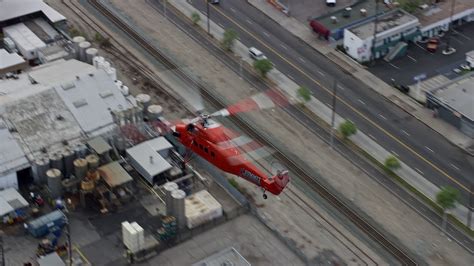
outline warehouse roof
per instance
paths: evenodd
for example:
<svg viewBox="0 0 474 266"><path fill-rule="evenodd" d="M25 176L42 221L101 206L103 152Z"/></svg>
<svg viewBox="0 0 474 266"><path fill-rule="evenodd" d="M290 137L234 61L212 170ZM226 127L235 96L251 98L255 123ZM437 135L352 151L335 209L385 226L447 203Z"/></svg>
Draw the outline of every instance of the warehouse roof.
<svg viewBox="0 0 474 266"><path fill-rule="evenodd" d="M87 141L87 145L91 148L98 154L102 154L111 150L112 148L104 139L103 137L97 137Z"/></svg>
<svg viewBox="0 0 474 266"><path fill-rule="evenodd" d="M233 247L229 247L202 260L196 263L192 264L192 266L212 266L231 265L250 266L251 264Z"/></svg>
<svg viewBox="0 0 474 266"><path fill-rule="evenodd" d="M164 137L158 137L147 141L147 142L150 147L154 150L158 152L159 151L165 150L173 148L172 144Z"/></svg>
<svg viewBox="0 0 474 266"><path fill-rule="evenodd" d="M49 254L38 259L37 261L39 265L40 266L64 266L66 265L62 259L60 257L57 252L53 252Z"/></svg>
<svg viewBox="0 0 474 266"><path fill-rule="evenodd" d="M41 0L20 0L22 1L14 0L2 0L0 3L0 22L8 20L27 15L38 12L42 12L50 21L54 23L66 19L65 17L45 3Z"/></svg>
<svg viewBox="0 0 474 266"><path fill-rule="evenodd" d="M104 180L109 186L110 187L115 187L126 183L132 181L132 178L124 169L118 162L113 162L100 167L99 166L99 171L101 175Z"/></svg>
<svg viewBox="0 0 474 266"><path fill-rule="evenodd" d="M67 81L71 81L77 78L75 76L82 76L97 71L96 68L91 65L74 59L68 60L61 59L55 61L38 66L32 69L28 74L29 78L34 81L40 84L53 85L53 86Z"/></svg>
<svg viewBox="0 0 474 266"><path fill-rule="evenodd" d="M16 189L12 188L9 188L4 190L0 191L0 216L2 216L14 211L28 206L29 205L27 201L21 195Z"/></svg>
<svg viewBox="0 0 474 266"><path fill-rule="evenodd" d="M18 144L16 140L8 129L6 124L3 119L0 119L0 141L1 145L0 154L0 173L4 173L24 168L28 165L28 161L25 156L24 152Z"/></svg>
<svg viewBox="0 0 474 266"><path fill-rule="evenodd" d="M18 47L22 47L25 51L30 51L41 48L47 45L35 34L23 23L19 23L10 26L4 27L3 30L6 36L10 37L15 43ZM26 57L28 55L22 55Z"/></svg>
<svg viewBox="0 0 474 266"><path fill-rule="evenodd" d="M18 65L25 63L25 60L19 55L15 53L10 54L4 49L0 49L0 74L1 74L3 69L5 69Z"/></svg>
<svg viewBox="0 0 474 266"><path fill-rule="evenodd" d="M146 141L133 147L126 150L128 155L135 161L139 164L149 177L152 177L164 172L172 168L172 166L159 154L157 152L150 143L150 141Z"/></svg>

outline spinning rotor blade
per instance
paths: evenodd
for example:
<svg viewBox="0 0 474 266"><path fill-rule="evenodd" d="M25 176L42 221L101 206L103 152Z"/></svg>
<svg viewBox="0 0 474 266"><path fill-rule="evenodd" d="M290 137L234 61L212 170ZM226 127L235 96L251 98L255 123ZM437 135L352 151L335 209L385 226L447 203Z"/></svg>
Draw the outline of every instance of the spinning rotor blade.
<svg viewBox="0 0 474 266"><path fill-rule="evenodd" d="M252 96L246 99L240 101L224 109L222 109L210 115L211 117L220 116L225 116L234 115L239 113L251 111L256 110L263 110L278 107L283 107L289 105L289 100L282 93L275 89L270 89Z"/></svg>

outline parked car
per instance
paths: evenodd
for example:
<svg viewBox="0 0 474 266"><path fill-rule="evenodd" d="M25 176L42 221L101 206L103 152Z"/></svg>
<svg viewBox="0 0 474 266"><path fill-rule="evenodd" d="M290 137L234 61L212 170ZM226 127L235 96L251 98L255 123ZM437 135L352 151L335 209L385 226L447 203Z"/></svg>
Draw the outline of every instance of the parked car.
<svg viewBox="0 0 474 266"><path fill-rule="evenodd" d="M467 71L470 71L471 69L470 65L466 63L467 64L464 64L460 65L460 68Z"/></svg>
<svg viewBox="0 0 474 266"><path fill-rule="evenodd" d="M249 50L249 54L251 58L255 60L259 60L266 59L266 57L261 51L254 47L250 47Z"/></svg>
<svg viewBox="0 0 474 266"><path fill-rule="evenodd" d="M330 7L334 7L336 4L336 0L326 0L326 5Z"/></svg>
<svg viewBox="0 0 474 266"><path fill-rule="evenodd" d="M437 38L432 38L430 39L429 39L426 47L427 51L434 53L438 49L439 43L439 39Z"/></svg>

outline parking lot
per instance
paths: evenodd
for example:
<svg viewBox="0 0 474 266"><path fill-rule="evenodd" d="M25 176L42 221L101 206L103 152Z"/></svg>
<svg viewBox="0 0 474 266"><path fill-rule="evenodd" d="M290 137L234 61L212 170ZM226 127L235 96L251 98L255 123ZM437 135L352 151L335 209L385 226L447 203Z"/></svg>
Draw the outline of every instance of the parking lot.
<svg viewBox="0 0 474 266"><path fill-rule="evenodd" d="M377 60L374 66L369 67L369 71L391 85L391 79L394 79L398 84L405 85L410 85L415 83L414 77L418 75L425 74L427 78L439 75L443 75L450 79L456 78L459 74L455 73L453 70L465 62L465 53L474 49L474 23L472 22L456 28L451 37L450 45L457 50L454 54L448 55L443 55L441 51L443 50L446 44L449 33L441 38L440 45L435 53L430 53L425 49L426 44L416 43L418 44L409 44L407 53L404 57L398 58L390 62L386 62L382 59Z"/></svg>

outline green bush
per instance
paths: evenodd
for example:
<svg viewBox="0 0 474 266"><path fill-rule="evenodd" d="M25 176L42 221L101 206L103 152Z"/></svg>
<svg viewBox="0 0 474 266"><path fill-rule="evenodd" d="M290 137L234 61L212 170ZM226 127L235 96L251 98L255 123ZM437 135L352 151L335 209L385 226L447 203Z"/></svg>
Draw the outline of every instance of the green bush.
<svg viewBox="0 0 474 266"><path fill-rule="evenodd" d="M239 185L235 179L233 178L229 178L231 179L228 179L229 184L234 187L234 188L239 189Z"/></svg>
<svg viewBox="0 0 474 266"><path fill-rule="evenodd" d="M260 59L262 60L258 60L254 61L253 65L256 71L263 77L265 77L268 72L273 69L273 65L271 61L267 59Z"/></svg>
<svg viewBox="0 0 474 266"><path fill-rule="evenodd" d="M401 167L399 160L394 156L388 156L390 157L386 158L384 165L387 169L392 170L392 171L397 169Z"/></svg>
<svg viewBox="0 0 474 266"><path fill-rule="evenodd" d="M297 91L298 95L304 102L308 102L311 98L311 93L309 89L303 86L301 86Z"/></svg>
<svg viewBox="0 0 474 266"><path fill-rule="evenodd" d="M234 44L235 40L238 36L237 32L233 29L230 28L225 30L222 41L221 42L222 45L225 50L231 50Z"/></svg>
<svg viewBox="0 0 474 266"><path fill-rule="evenodd" d="M340 133L342 134L344 138L347 138L357 132L357 129L354 123L348 120L346 120L346 121L340 124L339 129Z"/></svg>
<svg viewBox="0 0 474 266"><path fill-rule="evenodd" d="M193 24L196 25L198 24L201 19L201 18L199 14L200 13L194 12L191 15L191 19Z"/></svg>

